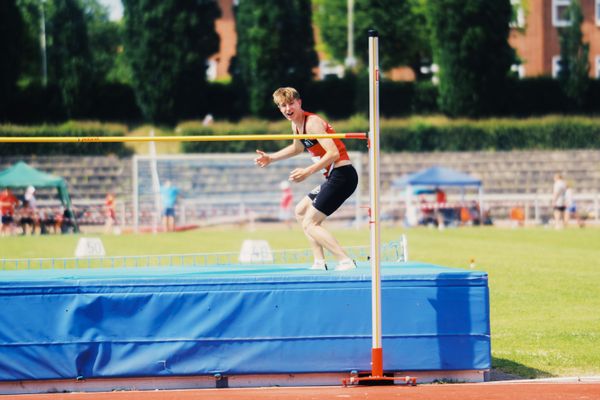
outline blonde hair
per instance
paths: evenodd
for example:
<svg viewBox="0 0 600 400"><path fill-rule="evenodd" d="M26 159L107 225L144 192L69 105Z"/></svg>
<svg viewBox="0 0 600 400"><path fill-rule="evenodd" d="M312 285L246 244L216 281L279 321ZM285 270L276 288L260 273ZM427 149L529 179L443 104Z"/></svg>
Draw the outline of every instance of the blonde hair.
<svg viewBox="0 0 600 400"><path fill-rule="evenodd" d="M287 104L300 99L300 95L298 91L294 88L290 87L283 87L277 89L273 94L273 99L276 105L279 106L285 104Z"/></svg>

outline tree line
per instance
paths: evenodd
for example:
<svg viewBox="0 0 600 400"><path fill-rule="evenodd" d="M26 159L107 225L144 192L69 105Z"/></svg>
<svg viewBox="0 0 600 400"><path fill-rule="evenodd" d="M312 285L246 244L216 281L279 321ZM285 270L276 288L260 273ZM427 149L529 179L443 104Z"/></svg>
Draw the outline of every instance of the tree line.
<svg viewBox="0 0 600 400"><path fill-rule="evenodd" d="M223 84L227 88L217 90L206 81L207 59L219 50L219 39L214 22L221 16L217 0L123 0L124 16L121 21L111 21L107 10L95 0L0 0L0 53L3 59L0 69L0 121L10 121L18 96L35 97L39 107L55 107L63 119L82 119L97 115L99 93L132 95L144 121L174 125L179 120L198 118L224 99L221 93L229 93L226 106L235 107L248 115L271 118L277 116L270 97L275 88L288 85L309 90L314 83L314 69L318 64L317 49L338 62L347 64L347 82L357 83L352 90L362 94L367 62L367 29L376 29L380 35L380 63L383 70L402 65L411 67L418 82L430 81L432 77L426 66L437 65L435 96L437 110L451 117L481 117L504 114L512 98L510 91L516 78L510 68L519 61L508 41L511 21L516 17L511 0L354 0L354 44L356 62L347 61L347 2L343 0L280 0L273 2L258 0L240 0L234 8L238 41L236 54L230 66L231 81ZM569 8L572 25L560 29L561 65L559 80L563 93L574 107L580 106L589 95L588 49L581 36L582 19L580 0L573 0ZM327 102L347 101L321 90ZM318 28L322 47L316 48L313 27ZM135 119L131 110L123 110L123 114Z"/></svg>

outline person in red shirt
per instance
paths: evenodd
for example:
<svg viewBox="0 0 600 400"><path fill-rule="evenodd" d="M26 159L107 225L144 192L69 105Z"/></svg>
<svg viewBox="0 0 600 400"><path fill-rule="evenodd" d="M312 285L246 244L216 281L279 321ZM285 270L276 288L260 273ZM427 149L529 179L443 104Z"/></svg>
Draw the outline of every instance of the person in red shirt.
<svg viewBox="0 0 600 400"><path fill-rule="evenodd" d="M18 200L8 188L4 188L0 194L1 225L1 229L0 232L2 236L9 235L14 233L14 217L15 209L18 203Z"/></svg>
<svg viewBox="0 0 600 400"><path fill-rule="evenodd" d="M446 201L447 203L447 198L446 194L443 190L438 187L438 188L435 189L436 193L436 202L441 206L445 206Z"/></svg>
<svg viewBox="0 0 600 400"><path fill-rule="evenodd" d="M111 233L113 225L116 223L116 212L115 197L111 192L106 195L104 208L105 214L105 233Z"/></svg>
<svg viewBox="0 0 600 400"><path fill-rule="evenodd" d="M292 132L299 137L293 140L292 144L272 154L268 154L260 150L256 150L258 155L255 159L255 163L262 168L274 162L286 159L302 153L306 149L312 156L314 164L303 168L297 168L290 172L289 181L294 183L303 181L313 174L322 171L326 179L325 182L314 189L296 205L295 211L296 217L309 241L313 252L314 260L312 268L327 270L323 248L328 249L338 261L337 270L349 270L357 267L354 262L343 249L333 235L322 226L322 222L342 205L357 188L358 176L350 160L343 142L338 139L321 139L301 138L307 134L317 134L336 133L332 126L317 115L303 110L300 95L296 89L289 87L276 89L273 95L274 101L285 118L291 121Z"/></svg>
<svg viewBox="0 0 600 400"><path fill-rule="evenodd" d="M444 217L443 213L443 209L447 207L447 197L445 192L441 189L438 186L435 190L436 196L436 216L438 223L438 229L444 229L445 225Z"/></svg>
<svg viewBox="0 0 600 400"><path fill-rule="evenodd" d="M291 221L293 201L293 195L289 181L282 181L280 185L280 189L282 190L280 202L279 216L279 220L285 223L288 228L291 229Z"/></svg>

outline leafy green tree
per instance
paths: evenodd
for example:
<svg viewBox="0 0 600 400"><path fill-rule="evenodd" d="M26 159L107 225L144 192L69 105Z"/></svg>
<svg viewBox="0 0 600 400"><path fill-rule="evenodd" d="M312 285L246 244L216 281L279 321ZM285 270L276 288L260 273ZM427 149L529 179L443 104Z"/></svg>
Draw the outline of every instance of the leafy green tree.
<svg viewBox="0 0 600 400"><path fill-rule="evenodd" d="M90 103L90 93L93 83L93 77L92 58L89 46L87 27L83 11L79 3L75 0L54 0L50 5L48 15L48 66L49 80L57 84L60 88L65 109L70 118L86 116L89 111Z"/></svg>
<svg viewBox="0 0 600 400"><path fill-rule="evenodd" d="M124 44L125 26L123 20L114 23L117 30L119 39L119 43L116 48L116 51L111 68L108 72L106 79L110 82L117 82L131 85L133 77L131 66L126 56L126 52L124 50Z"/></svg>
<svg viewBox="0 0 600 400"><path fill-rule="evenodd" d="M219 38L215 30L215 20L221 15L216 0L124 0L125 36L125 49L133 71L132 82L138 103L146 120L152 122L175 123L178 118L199 114L205 107L207 58L218 50Z"/></svg>
<svg viewBox="0 0 600 400"><path fill-rule="evenodd" d="M439 104L442 111L451 116L480 116L500 111L511 66L515 59L514 50L508 45L509 27L513 11L509 0L435 0L428 3L428 17L431 25L434 59L439 67Z"/></svg>
<svg viewBox="0 0 600 400"><path fill-rule="evenodd" d="M102 5L96 0L79 0L83 8L85 17L89 40L89 46L93 61L93 69L96 82L102 82L108 80L126 82L127 75L121 76L115 75L113 71L118 68L117 63L122 53L123 45L123 34L122 23L110 20L108 8Z"/></svg>
<svg viewBox="0 0 600 400"><path fill-rule="evenodd" d="M272 2L265 2L261 0L242 0L236 9L237 55L232 71L234 81L243 91L249 103L250 111L253 115L271 117L276 115L270 94L278 87L285 86L295 86L300 92L313 77L312 69L319 63L314 47L311 4L309 0L280 0Z"/></svg>
<svg viewBox="0 0 600 400"><path fill-rule="evenodd" d="M39 0L17 0L17 2L23 22L23 37L21 43L21 55L22 55L20 68L19 81L20 85L25 86L31 83L40 83L42 79L42 69L40 39L41 13L41 8L47 6Z"/></svg>
<svg viewBox="0 0 600 400"><path fill-rule="evenodd" d="M560 62L560 68L558 76L562 87L568 98L572 101L574 106L579 107L583 104L587 90L589 86L589 65L588 61L589 49L589 44L583 42L583 38L581 28L583 21L583 17L580 0L572 0L568 9L571 23L568 27L562 28L559 32L561 61Z"/></svg>
<svg viewBox="0 0 600 400"><path fill-rule="evenodd" d="M88 45L92 60L90 64L94 78L94 82L113 81L128 83L131 75L128 64L124 61L123 42L123 21L110 21L108 8L99 3L99 0L76 0L83 11L88 40ZM41 82L42 71L41 48L40 40L42 17L41 11L43 6L45 13L46 25L49 25L54 2L49 0L17 0L20 9L23 16L25 27L25 36L22 49L24 56L20 79L23 86L33 83ZM52 42L47 31L48 42Z"/></svg>
<svg viewBox="0 0 600 400"><path fill-rule="evenodd" d="M418 77L420 73L420 64L423 59L431 60L431 51L429 43L429 34L425 12L425 0L356 0L354 7L354 40L355 56L362 65L368 65L368 46L367 33L369 29L376 29L380 36L380 64L383 69L388 69L402 65L411 66ZM319 33L324 43L326 52L334 59L340 63L344 62L347 55L347 0L315 0L315 13L314 20L319 29Z"/></svg>
<svg viewBox="0 0 600 400"><path fill-rule="evenodd" d="M5 119L8 113L8 109L12 96L14 95L19 74L19 64L21 57L21 45L24 32L23 27L23 21L19 10L16 5L15 0L0 0L0 50L3 60L0 64L0 120Z"/></svg>

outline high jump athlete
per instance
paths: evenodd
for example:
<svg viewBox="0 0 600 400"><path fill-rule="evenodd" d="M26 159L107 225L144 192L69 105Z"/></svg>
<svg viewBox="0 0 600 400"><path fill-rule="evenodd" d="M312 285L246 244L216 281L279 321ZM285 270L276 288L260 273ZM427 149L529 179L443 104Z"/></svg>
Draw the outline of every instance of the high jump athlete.
<svg viewBox="0 0 600 400"><path fill-rule="evenodd" d="M315 114L303 110L301 97L295 88L284 87L276 90L273 94L273 100L285 118L290 121L293 134L298 136L292 144L272 154L268 154L257 149L258 156L254 162L262 168L274 162L292 157L301 153L306 149L312 156L313 164L304 168L297 168L291 171L288 179L292 182L302 182L317 171L322 171L326 179L324 183L314 189L295 206L295 215L310 243L314 258L312 269L328 270L325 261L324 248L330 251L338 262L335 270L349 270L357 267L354 262L343 249L333 235L322 226L323 221L334 212L350 197L357 187L358 176L350 160L343 142L338 139L303 139L302 136L308 134L318 134L335 133L331 125Z"/></svg>

